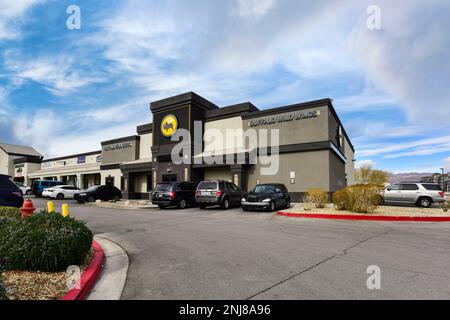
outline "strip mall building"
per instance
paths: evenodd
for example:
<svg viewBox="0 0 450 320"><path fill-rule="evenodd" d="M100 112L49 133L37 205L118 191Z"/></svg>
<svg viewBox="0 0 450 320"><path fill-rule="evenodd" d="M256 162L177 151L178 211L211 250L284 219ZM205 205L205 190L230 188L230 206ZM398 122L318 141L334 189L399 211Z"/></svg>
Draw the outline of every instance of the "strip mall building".
<svg viewBox="0 0 450 320"><path fill-rule="evenodd" d="M102 142L98 151L50 159L39 160L35 157L25 157L14 159L15 173L15 180L24 182L29 185L37 179L62 181L84 188L99 184L112 184L124 191L124 197L131 199L148 199L156 183L162 181L194 181L220 179L232 181L246 191L259 183L276 182L286 184L294 201L298 201L309 188L320 188L331 193L343 187L354 183L354 149L346 132L329 99L308 102L266 110L260 110L249 102L220 108L216 105L194 93L190 92L151 103L150 108L153 115L153 123L138 126L135 135ZM243 141L219 143L210 135L220 133L225 137L228 131L245 132L250 129L258 131L278 129L278 141L276 146L269 144L253 149L237 147L246 145L245 136L237 137ZM178 142L173 142L171 137L177 130L184 129L194 138L194 128L198 128L200 122L203 140L200 150L192 145L189 155L191 161L181 164L174 164L171 154L174 147ZM258 156L267 152L271 155L273 147L278 147L279 157L279 167L275 175L262 175L262 164L251 162L249 155L255 152ZM225 161L212 164L206 157L211 154L228 159L244 158L244 162L230 163ZM17 170L24 167L36 169L24 173L23 168L18 176ZM40 160L40 169L35 167Z"/></svg>

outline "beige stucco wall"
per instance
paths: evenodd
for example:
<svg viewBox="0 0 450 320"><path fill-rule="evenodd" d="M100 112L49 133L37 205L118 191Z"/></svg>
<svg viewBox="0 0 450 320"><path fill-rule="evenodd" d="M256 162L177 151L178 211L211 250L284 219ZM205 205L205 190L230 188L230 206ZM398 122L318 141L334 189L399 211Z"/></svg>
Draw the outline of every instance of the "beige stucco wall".
<svg viewBox="0 0 450 320"><path fill-rule="evenodd" d="M326 191L330 191L330 181L329 164L330 158L328 149L321 151L316 151L296 153L281 154L278 174L271 176L267 176L261 175L261 164L259 163L253 166L249 169L248 184L248 190L257 185L257 180L261 183L282 183L286 185L290 192L305 192L311 188L320 188ZM291 172L295 172L295 184L290 183Z"/></svg>
<svg viewBox="0 0 450 320"><path fill-rule="evenodd" d="M241 116L231 118L206 122L204 126L204 136L205 146L204 150L210 152L216 152L216 154L231 153L236 150L243 147L242 130L243 132L243 122ZM236 130L236 139L227 139L227 130ZM221 133L222 139L218 139Z"/></svg>
<svg viewBox="0 0 450 320"><path fill-rule="evenodd" d="M205 168L204 171L204 180L222 180L231 181L231 173L229 168L224 167L220 167L218 168Z"/></svg>
<svg viewBox="0 0 450 320"><path fill-rule="evenodd" d="M42 162L41 168L44 169L52 169L68 167L85 165L88 164L93 164L97 163L97 157L101 155L100 151L98 154L86 156L85 159L85 163L79 164L78 163L78 157L73 157L63 158L59 160L51 161L46 161Z"/></svg>
<svg viewBox="0 0 450 320"><path fill-rule="evenodd" d="M8 154L1 149L0 150L0 174L9 175L9 159Z"/></svg>
<svg viewBox="0 0 450 320"><path fill-rule="evenodd" d="M40 170L41 164L31 163L26 163L18 165L14 165L14 174L13 176L17 178L20 177L24 177L24 184L31 187L31 181L28 175L36 171ZM22 173L20 174L16 173L19 166L22 166Z"/></svg>
<svg viewBox="0 0 450 320"><path fill-rule="evenodd" d="M153 138L152 137L152 133L150 133L146 134L140 135L140 142L139 155L139 159L152 158L151 148L152 146L152 142Z"/></svg>

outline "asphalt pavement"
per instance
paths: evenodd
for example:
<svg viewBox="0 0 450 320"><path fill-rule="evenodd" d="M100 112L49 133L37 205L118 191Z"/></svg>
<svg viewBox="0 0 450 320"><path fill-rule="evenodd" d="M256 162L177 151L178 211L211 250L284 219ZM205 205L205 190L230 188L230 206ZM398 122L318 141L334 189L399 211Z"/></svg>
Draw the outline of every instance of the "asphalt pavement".
<svg viewBox="0 0 450 320"><path fill-rule="evenodd" d="M129 254L128 276L121 299L370 299L450 299L450 223L343 221L287 218L268 213L244 212L239 208L224 211L216 208L205 210L190 208L185 210L169 209L123 210L100 208L79 204L68 199L71 215L86 222L93 231L120 245ZM380 289L369 289L367 285L370 269L370 265L380 269ZM42 199L33 199L36 207L44 208L47 202ZM55 201L55 209L61 207L61 201Z"/></svg>

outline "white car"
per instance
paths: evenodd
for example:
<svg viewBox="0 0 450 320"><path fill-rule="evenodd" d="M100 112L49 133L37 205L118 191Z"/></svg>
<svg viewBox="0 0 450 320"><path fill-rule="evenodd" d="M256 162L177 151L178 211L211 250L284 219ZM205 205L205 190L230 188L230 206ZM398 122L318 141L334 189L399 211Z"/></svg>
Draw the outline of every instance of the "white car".
<svg viewBox="0 0 450 320"><path fill-rule="evenodd" d="M32 195L32 191L30 187L24 185L24 184L17 182L15 182L16 186L21 190L23 195Z"/></svg>
<svg viewBox="0 0 450 320"><path fill-rule="evenodd" d="M60 200L67 199L73 199L75 193L79 192L81 190L71 185L58 185L60 186L55 186L50 188L46 188L42 193L43 198L44 197L51 198Z"/></svg>

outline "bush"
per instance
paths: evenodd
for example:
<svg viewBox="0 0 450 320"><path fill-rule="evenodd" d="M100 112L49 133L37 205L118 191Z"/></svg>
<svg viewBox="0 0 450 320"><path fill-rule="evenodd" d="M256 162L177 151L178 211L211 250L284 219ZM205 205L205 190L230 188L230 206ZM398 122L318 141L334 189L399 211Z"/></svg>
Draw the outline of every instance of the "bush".
<svg viewBox="0 0 450 320"><path fill-rule="evenodd" d="M370 185L358 184L360 185L355 185L336 191L333 195L333 202L335 206L338 210L347 210L358 213L370 213L374 211L382 201L382 198L380 194L380 187L375 185Z"/></svg>
<svg viewBox="0 0 450 320"><path fill-rule="evenodd" d="M0 300L8 300L8 298L6 294L6 289L1 281L1 278L0 280Z"/></svg>
<svg viewBox="0 0 450 320"><path fill-rule="evenodd" d="M348 201L349 197L348 195L347 188L343 188L333 193L333 203L336 209L340 211L345 210L347 209L348 205Z"/></svg>
<svg viewBox="0 0 450 320"><path fill-rule="evenodd" d="M324 208L326 203L328 199L327 193L324 190L320 189L309 189L307 193L307 197L309 200L310 201L315 204L316 208Z"/></svg>
<svg viewBox="0 0 450 320"><path fill-rule="evenodd" d="M17 220L21 218L21 213L19 208L11 207L0 207L0 217L12 219L17 219Z"/></svg>
<svg viewBox="0 0 450 320"><path fill-rule="evenodd" d="M449 211L450 207L450 203L448 202L444 202L444 204L443 202L441 206L440 206L442 210L446 213Z"/></svg>
<svg viewBox="0 0 450 320"><path fill-rule="evenodd" d="M61 215L57 213L40 212L23 220L11 221L1 224L0 231L0 264L7 270L19 270L53 272L62 271L71 265L81 265L90 251L93 237L92 232L81 222L69 217L65 218Z"/></svg>

